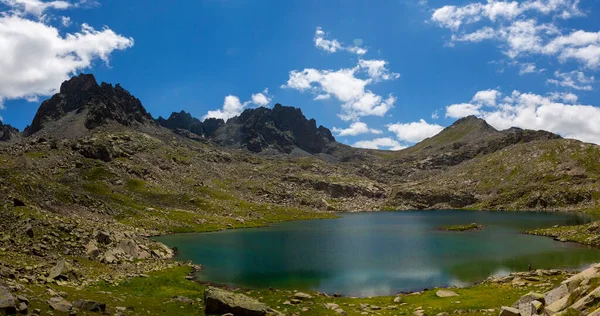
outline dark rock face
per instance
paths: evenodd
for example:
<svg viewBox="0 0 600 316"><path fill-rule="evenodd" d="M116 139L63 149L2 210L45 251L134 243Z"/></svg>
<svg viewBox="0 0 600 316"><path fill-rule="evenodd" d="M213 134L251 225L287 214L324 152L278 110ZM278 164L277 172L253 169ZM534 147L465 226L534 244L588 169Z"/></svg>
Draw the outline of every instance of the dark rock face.
<svg viewBox="0 0 600 316"><path fill-rule="evenodd" d="M325 152L328 144L336 141L329 130L322 126L317 128L315 119L308 120L298 108L283 106L277 103L273 109L263 108L249 109L244 111L240 116L232 118L223 126L216 131L213 138L217 143L227 146L238 146L254 152L261 152L269 148L285 153L291 153L295 146L311 154Z"/></svg>
<svg viewBox="0 0 600 316"><path fill-rule="evenodd" d="M3 124L1 120L0 123L0 141L8 141L12 139L19 134L19 130L7 124Z"/></svg>
<svg viewBox="0 0 600 316"><path fill-rule="evenodd" d="M153 124L153 119L143 106L141 102L118 84L115 86L105 83L98 85L94 76L90 74L81 74L61 84L60 92L42 103L31 124L25 131L26 136L31 135L42 129L46 123L57 120L70 112L88 110L84 124L87 129L93 129L108 122L113 121L126 126L131 126L135 124Z"/></svg>
<svg viewBox="0 0 600 316"><path fill-rule="evenodd" d="M194 134L201 136L210 137L216 129L225 124L224 120L220 119L209 118L203 122L196 118L192 117L192 115L184 111L179 112L173 112L168 119L160 117L156 120L160 125L175 131L178 130L186 130ZM178 134L182 134L180 131Z"/></svg>

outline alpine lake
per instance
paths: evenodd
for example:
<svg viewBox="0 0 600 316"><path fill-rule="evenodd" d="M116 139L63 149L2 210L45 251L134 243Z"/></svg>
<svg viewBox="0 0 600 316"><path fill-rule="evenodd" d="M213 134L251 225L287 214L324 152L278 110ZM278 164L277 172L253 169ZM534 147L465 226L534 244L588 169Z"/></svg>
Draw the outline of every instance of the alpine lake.
<svg viewBox="0 0 600 316"><path fill-rule="evenodd" d="M515 271L527 271L530 266L534 269L560 269L581 268L600 260L600 250L572 243L562 243L551 238L522 234L523 231L560 225L573 225L587 222L591 219L578 214L552 213L481 211L406 211L339 214L340 218L332 219L284 222L265 227L196 234L182 234L162 236L155 239L179 250L178 258L202 265L202 270L196 275L199 281L250 288L272 288L320 291L360 297L387 295L436 287L465 286L481 281L490 276L503 276ZM470 224L475 223L484 226L481 230L457 232L440 230L441 227Z"/></svg>

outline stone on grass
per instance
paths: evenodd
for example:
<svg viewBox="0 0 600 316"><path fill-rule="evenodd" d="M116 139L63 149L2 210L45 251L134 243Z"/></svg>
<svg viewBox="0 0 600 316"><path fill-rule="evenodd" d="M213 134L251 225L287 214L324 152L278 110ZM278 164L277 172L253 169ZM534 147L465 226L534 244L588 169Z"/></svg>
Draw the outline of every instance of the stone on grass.
<svg viewBox="0 0 600 316"><path fill-rule="evenodd" d="M106 308L106 304L104 303L100 303L95 301L87 300L78 300L73 302L73 306L81 310L93 312L105 312Z"/></svg>
<svg viewBox="0 0 600 316"><path fill-rule="evenodd" d="M267 314L268 308L264 303L262 303L255 299L242 294L235 293L217 288L213 287L208 287L205 291L204 295L205 307L205 313L208 315L222 315L227 313L231 313L237 316L262 316Z"/></svg>
<svg viewBox="0 0 600 316"><path fill-rule="evenodd" d="M459 296L456 292L449 290L439 290L436 292L436 296L442 298L450 297L454 297Z"/></svg>
<svg viewBox="0 0 600 316"><path fill-rule="evenodd" d="M306 299L310 299L314 298L310 295L306 293L300 292L296 292L298 293L295 293L294 297L297 299L301 299L302 300Z"/></svg>
<svg viewBox="0 0 600 316"><path fill-rule="evenodd" d="M61 297L54 297L50 299L47 302L51 309L64 313L70 312L72 308L72 304Z"/></svg>

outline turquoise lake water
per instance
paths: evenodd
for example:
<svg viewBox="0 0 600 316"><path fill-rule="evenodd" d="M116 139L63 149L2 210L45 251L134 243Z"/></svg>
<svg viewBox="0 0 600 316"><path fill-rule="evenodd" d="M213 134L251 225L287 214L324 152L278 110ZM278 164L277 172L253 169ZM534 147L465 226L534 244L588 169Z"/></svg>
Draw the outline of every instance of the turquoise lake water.
<svg viewBox="0 0 600 316"><path fill-rule="evenodd" d="M203 266L203 270L197 275L200 280L249 288L285 288L303 290L309 289L354 296L392 295L399 292L444 286L462 286L480 281L492 275L504 275L514 271L526 271L530 263L533 268L579 268L600 260L600 250L571 243L561 243L550 238L521 234L523 230L587 222L585 217L567 214L519 212L446 211L405 211L343 214L337 219L286 222L263 228L233 230L211 233L162 236L155 239L179 250L178 259L192 261ZM484 225L484 230L469 232L449 232L438 230L442 226L473 223Z"/></svg>

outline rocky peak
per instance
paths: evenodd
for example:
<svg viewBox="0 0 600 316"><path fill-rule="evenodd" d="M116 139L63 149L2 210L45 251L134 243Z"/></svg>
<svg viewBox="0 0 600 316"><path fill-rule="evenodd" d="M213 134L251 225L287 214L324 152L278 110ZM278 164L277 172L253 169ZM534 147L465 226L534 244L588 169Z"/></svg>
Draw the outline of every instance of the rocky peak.
<svg viewBox="0 0 600 316"><path fill-rule="evenodd" d="M281 152L290 153L296 148L311 154L324 152L329 143L334 143L335 139L329 130L322 126L317 127L315 120L306 118L300 109L277 104L271 109L262 107L253 109L247 109L237 117L232 118L223 126L216 131L213 137L217 143L227 146L242 147L254 152L261 152L268 149L274 149Z"/></svg>
<svg viewBox="0 0 600 316"><path fill-rule="evenodd" d="M8 141L14 138L20 134L18 129L11 126L12 125L4 124L0 119L0 141Z"/></svg>
<svg viewBox="0 0 600 316"><path fill-rule="evenodd" d="M203 135L209 138L214 132L217 129L225 123L222 119L209 118L202 122L198 119L193 117L191 114L184 111L174 112L166 119L159 117L156 121L162 126L173 130L182 129L187 130L197 135Z"/></svg>
<svg viewBox="0 0 600 316"><path fill-rule="evenodd" d="M107 83L98 84L94 76L90 74L81 74L62 83L59 92L42 103L31 124L25 131L25 135L31 135L41 130L46 126L70 114L79 115L85 115L83 126L87 129L93 129L109 122L115 122L127 126L138 124L146 125L154 123L150 115L145 109L139 100L118 84L114 86Z"/></svg>

